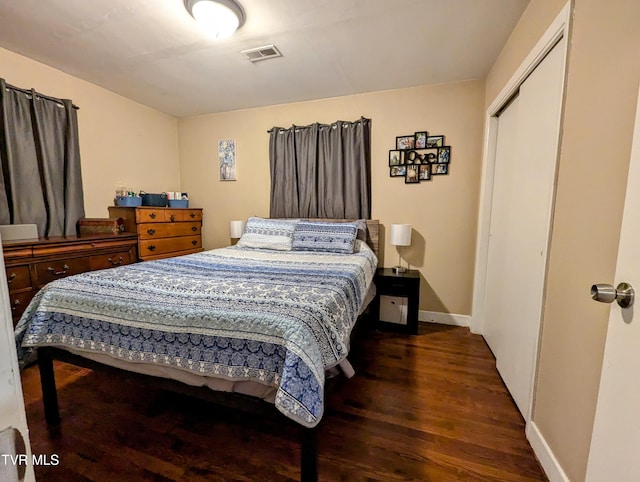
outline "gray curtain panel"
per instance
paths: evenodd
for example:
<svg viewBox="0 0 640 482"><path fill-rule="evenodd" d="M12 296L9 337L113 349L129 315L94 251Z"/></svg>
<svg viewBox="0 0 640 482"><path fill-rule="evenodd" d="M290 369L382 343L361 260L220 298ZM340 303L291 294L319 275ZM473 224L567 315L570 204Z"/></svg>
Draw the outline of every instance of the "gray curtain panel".
<svg viewBox="0 0 640 482"><path fill-rule="evenodd" d="M371 197L370 120L362 118L354 122L338 121L330 125L314 124L305 127L293 126L287 129L275 127L270 130L270 153L271 193L270 216L274 218L371 218Z"/></svg>
<svg viewBox="0 0 640 482"><path fill-rule="evenodd" d="M0 121L0 168L3 183L0 187L0 224L37 224L39 236L75 235L77 219L84 216L84 208L78 135L77 113L71 101L48 98L33 91L25 91L8 85L0 78L0 105L2 117Z"/></svg>

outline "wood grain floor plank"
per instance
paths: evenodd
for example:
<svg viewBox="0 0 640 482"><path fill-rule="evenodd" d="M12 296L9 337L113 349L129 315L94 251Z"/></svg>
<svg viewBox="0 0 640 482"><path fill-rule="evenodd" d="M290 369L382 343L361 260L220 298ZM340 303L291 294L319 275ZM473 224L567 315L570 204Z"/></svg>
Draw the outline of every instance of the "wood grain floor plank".
<svg viewBox="0 0 640 482"><path fill-rule="evenodd" d="M357 372L353 379L336 379L327 394L327 408L320 428L319 447L319 477L321 481L503 481L547 481L524 435L525 424L496 370L493 356L482 338L461 327L423 324L417 336L368 330L354 344L349 359ZM259 419L183 395L157 388L152 379L107 368L93 371L58 362L54 363L59 390L62 424L60 432L49 433L44 422L37 366L25 369L22 376L33 454L58 454L61 465L35 467L38 481L180 481L296 481L299 476L299 429L293 425L284 427L272 419Z"/></svg>

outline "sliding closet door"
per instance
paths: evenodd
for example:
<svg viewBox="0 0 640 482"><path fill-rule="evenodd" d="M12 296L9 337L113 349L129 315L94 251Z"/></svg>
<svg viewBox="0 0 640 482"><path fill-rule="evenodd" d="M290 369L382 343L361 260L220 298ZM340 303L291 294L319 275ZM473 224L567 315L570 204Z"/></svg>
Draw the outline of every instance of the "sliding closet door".
<svg viewBox="0 0 640 482"><path fill-rule="evenodd" d="M498 370L525 419L529 421L543 302L544 284L553 200L564 68L564 40L561 40L521 85L517 97L503 110L498 119L498 133L486 285L484 335L496 358Z"/></svg>
<svg viewBox="0 0 640 482"><path fill-rule="evenodd" d="M517 164L509 160L517 158L517 129L519 98L515 97L501 113L499 117L495 164L494 183L488 259L487 281L485 307L487 320L484 326L483 335L497 359L501 347L507 343L507 335L505 323L497 321L508 319L511 314L511 307L507 300L502 297L510 295L509 286L512 281L508 275L509 261L513 259L513 254L509 252L510 244L510 224L513 220L518 218L517 208L512 201L517 191L517 185L508 181L515 178L517 171Z"/></svg>

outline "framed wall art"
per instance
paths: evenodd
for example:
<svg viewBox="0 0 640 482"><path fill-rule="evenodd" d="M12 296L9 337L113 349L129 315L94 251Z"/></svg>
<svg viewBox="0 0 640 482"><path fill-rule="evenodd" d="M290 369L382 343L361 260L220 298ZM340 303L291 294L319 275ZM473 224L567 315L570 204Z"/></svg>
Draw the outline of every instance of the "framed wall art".
<svg viewBox="0 0 640 482"><path fill-rule="evenodd" d="M402 159L403 159L403 151L399 150L390 150L389 153L389 166L396 166L404 163Z"/></svg>
<svg viewBox="0 0 640 482"><path fill-rule="evenodd" d="M390 177L404 177L406 184L420 183L422 181L432 181L432 176L441 175L448 175L450 171L451 151L451 146L444 145L445 135L429 135L428 131L415 131L413 136L396 136L396 144L394 149L389 150L389 167Z"/></svg>
<svg viewBox="0 0 640 482"><path fill-rule="evenodd" d="M415 138L414 134L409 136L400 136L396 137L396 149L398 150L402 150L413 149L415 146Z"/></svg>
<svg viewBox="0 0 640 482"><path fill-rule="evenodd" d="M218 141L218 153L219 163L220 181L236 181L236 143L235 139L224 139Z"/></svg>
<svg viewBox="0 0 640 482"><path fill-rule="evenodd" d="M445 175L449 173L448 171L449 165L450 164L432 164L431 167L431 175Z"/></svg>
<svg viewBox="0 0 640 482"><path fill-rule="evenodd" d="M416 132L415 135L415 146L413 146L417 149L423 149L427 147L428 132L424 131L422 132Z"/></svg>
<svg viewBox="0 0 640 482"><path fill-rule="evenodd" d="M424 164L421 164L419 167L418 177L420 181L426 181L431 179L431 165L428 163Z"/></svg>
<svg viewBox="0 0 640 482"><path fill-rule="evenodd" d="M433 148L436 147L440 147L444 145L444 136L440 135L436 136L429 136L426 138L426 142L425 147Z"/></svg>
<svg viewBox="0 0 640 482"><path fill-rule="evenodd" d="M450 159L451 147L449 146L438 147L437 160L437 162L441 164L448 163L449 163Z"/></svg>
<svg viewBox="0 0 640 482"><path fill-rule="evenodd" d="M406 168L405 183L419 183L420 181L418 174L419 170L419 166L417 165L407 165Z"/></svg>

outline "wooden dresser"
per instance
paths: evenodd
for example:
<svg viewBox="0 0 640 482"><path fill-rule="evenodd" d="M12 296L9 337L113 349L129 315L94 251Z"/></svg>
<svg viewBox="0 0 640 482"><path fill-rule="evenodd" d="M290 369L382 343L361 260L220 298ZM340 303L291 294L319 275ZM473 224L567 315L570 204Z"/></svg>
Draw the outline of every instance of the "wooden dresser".
<svg viewBox="0 0 640 482"><path fill-rule="evenodd" d="M129 264L137 261L137 236L130 234L113 235L57 237L45 239L20 240L3 242L3 251L9 290L13 322L15 326L26 307L37 291L50 281L79 273Z"/></svg>
<svg viewBox="0 0 640 482"><path fill-rule="evenodd" d="M140 207L113 207L109 208L109 217L114 218L123 218L125 231L138 234L138 251L139 259L145 261L195 253L203 250L201 233L202 221L202 208L168 208L144 206Z"/></svg>

